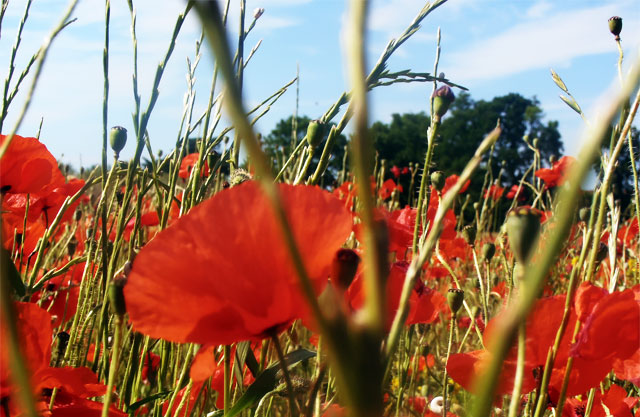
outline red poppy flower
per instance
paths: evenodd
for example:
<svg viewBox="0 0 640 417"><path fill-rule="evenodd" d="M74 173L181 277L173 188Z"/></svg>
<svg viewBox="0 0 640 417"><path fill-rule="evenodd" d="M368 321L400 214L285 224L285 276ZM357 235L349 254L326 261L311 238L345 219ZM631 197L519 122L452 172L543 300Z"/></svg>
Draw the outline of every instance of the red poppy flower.
<svg viewBox="0 0 640 417"><path fill-rule="evenodd" d="M378 190L378 195L382 200L386 200L391 196L394 191L402 192L402 186L395 183L393 179L388 179L383 183L382 187Z"/></svg>
<svg viewBox="0 0 640 417"><path fill-rule="evenodd" d="M486 191L485 189L484 198L487 199L498 200L502 196L504 192L504 188L497 185L493 184Z"/></svg>
<svg viewBox="0 0 640 417"><path fill-rule="evenodd" d="M568 156L564 156L554 163L551 168L543 168L536 171L535 176L543 180L547 189L562 185L565 180L565 175L575 161L575 158Z"/></svg>
<svg viewBox="0 0 640 417"><path fill-rule="evenodd" d="M42 143L35 138L15 135L0 163L0 193L43 193L63 185L65 181L55 158ZM6 140L6 135L0 135L0 145Z"/></svg>
<svg viewBox="0 0 640 417"><path fill-rule="evenodd" d="M188 179L194 166L195 166L199 158L199 153L192 153L185 156L182 160L179 172L179 177L184 179ZM204 166L201 170L201 177L208 176L210 172L207 161L204 159Z"/></svg>
<svg viewBox="0 0 640 417"><path fill-rule="evenodd" d="M442 191L443 196L452 186L458 181L459 177L459 176L455 174L451 175L446 178L444 187ZM461 193L465 192L468 188L470 184L470 180L467 180L463 185L460 191L460 193Z"/></svg>
<svg viewBox="0 0 640 417"><path fill-rule="evenodd" d="M638 397L634 398L627 397L627 393L623 388L617 385L612 385L603 395L598 389L596 391L590 416L597 417L627 417L632 416L632 409L638 401ZM582 400L574 399L568 399L562 411L562 417L584 417L587 404L586 399Z"/></svg>
<svg viewBox="0 0 640 417"><path fill-rule="evenodd" d="M526 354L522 392L525 394L536 387L540 374L539 370L544 367L548 351L554 342L556 333L561 321L564 308L565 295L540 299L527 319L525 348ZM606 348L616 351L626 349L612 347L621 340L613 338L604 331L599 336L595 334L601 330L602 321L596 319L594 324L589 326L592 331L587 331L591 337L585 336L584 344L577 349L589 357L575 357L567 391L568 396L579 394L597 385L612 368L613 358L616 354L594 357L595 354ZM471 389L474 377L480 374L491 357L491 352L481 350L473 352L451 355L447 368L453 379L467 389ZM552 400L557 399L570 351L571 332L565 332L559 348L550 380L549 391ZM504 363L498 386L497 394L509 394L512 390L517 361L517 347L513 346ZM491 339L497 323L505 313L501 313L489 322L483 338L486 346L491 346ZM577 317L572 309L567 329L574 328ZM596 316L602 316L602 310L595 307L587 321ZM608 324L612 328L617 329L616 325ZM613 309L619 313L621 309ZM605 322L610 319L605 317Z"/></svg>
<svg viewBox="0 0 640 417"><path fill-rule="evenodd" d="M395 178L399 178L402 172L400 168L395 165L390 169L390 171L393 175Z"/></svg>
<svg viewBox="0 0 640 417"><path fill-rule="evenodd" d="M177 342L190 342L208 345L228 344L239 341L266 337L271 331L282 328L305 314L306 307L298 286L297 276L278 224L265 195L253 181L225 190L199 205L155 237L137 255L125 292L128 311L135 330L151 336ZM317 294L326 283L334 254L351 232L352 220L340 201L317 187L283 185L279 190L294 236Z"/></svg>
<svg viewBox="0 0 640 417"><path fill-rule="evenodd" d="M50 314L33 303L14 303L17 319L17 324L20 348L30 372L32 389L38 401L37 408L44 404L44 409L48 409L50 398L39 394L46 390L55 388L59 389L52 412L54 416L69 416L76 415L99 416L102 408L102 404L86 400L87 397L94 397L104 395L107 387L99 382L95 375L89 368L55 368L49 367L51 356L52 327ZM5 344L8 337L3 319L0 338L0 396L11 411L9 415L19 415L21 410L14 399L18 389L12 385L9 362L8 348ZM109 415L121 417L127 415L111 408Z"/></svg>
<svg viewBox="0 0 640 417"><path fill-rule="evenodd" d="M526 196L524 195L525 191L525 188L518 185L512 185L512 186L506 196L506 198L511 199L515 198L516 194L518 195L518 201L522 201L526 200Z"/></svg>

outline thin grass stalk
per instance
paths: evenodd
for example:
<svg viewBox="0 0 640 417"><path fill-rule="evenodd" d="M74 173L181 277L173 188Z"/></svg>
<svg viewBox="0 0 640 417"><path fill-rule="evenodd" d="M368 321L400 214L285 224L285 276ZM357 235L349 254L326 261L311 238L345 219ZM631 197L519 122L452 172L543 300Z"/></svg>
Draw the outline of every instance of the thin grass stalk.
<svg viewBox="0 0 640 417"><path fill-rule="evenodd" d="M9 87L15 68L15 58L21 42L23 29L28 18L29 12L32 2L32 0L28 0L26 4L22 19L21 19L19 24L15 42L11 52L8 75L5 80L3 95L2 106L0 114L0 131L2 131L5 118L6 118L11 100L9 93ZM6 4L3 4L3 15L6 8ZM29 69L31 64L28 64L27 69ZM19 84L15 88L16 91L19 85Z"/></svg>
<svg viewBox="0 0 640 417"><path fill-rule="evenodd" d="M15 123L8 135L7 134L4 141L0 146L0 160L4 156L16 133L21 125L23 120L30 105L38 82L51 45L56 37L63 29L77 19L68 20L77 5L78 0L71 0L62 18L49 35L44 41L39 51L38 58L31 84L28 89L26 97L22 107L19 112Z"/></svg>
<svg viewBox="0 0 640 417"><path fill-rule="evenodd" d="M526 336L525 332L526 330L525 323L521 323L518 330L518 340L517 363L516 373L514 379L514 383L509 408L509 412L508 417L516 417L519 409L520 398L524 375L524 369L526 349Z"/></svg>
<svg viewBox="0 0 640 417"><path fill-rule="evenodd" d="M374 218L374 207L375 203L369 187L369 178L372 173L372 144L368 131L368 112L366 95L367 91L365 76L366 68L364 54L365 42L364 37L366 13L368 6L368 2L360 0L353 0L350 4L350 8L352 19L350 26L349 64L352 89L351 103L355 124L351 150L360 203L360 215L364 228L364 242L366 249L364 256L364 286L366 297L365 303L366 319L370 328L377 333L381 333L384 325L385 309L385 300L383 296L384 281L386 273L380 260L385 258L384 252L387 248L381 248L381 236Z"/></svg>
<svg viewBox="0 0 640 417"><path fill-rule="evenodd" d="M103 398L102 417L108 417L115 383L117 377L120 359L121 347L121 342L123 327L123 317L116 313L115 320L114 333L109 373L106 392ZM105 346L105 356L108 356L107 352Z"/></svg>
<svg viewBox="0 0 640 417"><path fill-rule="evenodd" d="M502 364L509 350L514 336L520 323L524 322L545 282L547 272L554 262L562 246L570 229L582 181L591 168L591 164L596 156L609 125L622 105L637 87L640 80L640 60L632 65L630 74L623 88L609 103L608 107L604 110L602 118L586 132L586 139L575 164L568 175L573 180L559 192L558 205L564 208L555 214L556 226L549 236L535 265L528 265L519 295L505 315L505 319L497 324L496 336L490 348L493 356L484 374L479 376L476 383L478 396L471 415L477 417L489 415Z"/></svg>

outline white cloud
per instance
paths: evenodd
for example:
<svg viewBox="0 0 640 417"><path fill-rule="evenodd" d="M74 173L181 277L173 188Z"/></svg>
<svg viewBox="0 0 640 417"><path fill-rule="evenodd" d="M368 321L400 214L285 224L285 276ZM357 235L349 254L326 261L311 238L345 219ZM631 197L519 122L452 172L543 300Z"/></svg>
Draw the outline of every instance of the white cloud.
<svg viewBox="0 0 640 417"><path fill-rule="evenodd" d="M516 25L493 37L474 42L460 50L447 54L444 58L447 68L451 68L455 75L455 79L466 82L479 79L493 79L539 68L568 65L572 59L582 56L611 52L615 47L607 28L606 21L611 15L619 13L621 8L612 5L601 7L566 11L550 17L538 18ZM639 20L633 17L625 20L625 31L623 35L628 41L640 39ZM633 16L633 11L627 14Z"/></svg>
<svg viewBox="0 0 640 417"><path fill-rule="evenodd" d="M542 0L537 2L526 11L527 17L532 18L540 18L547 14L551 10L553 6L548 2L546 0Z"/></svg>

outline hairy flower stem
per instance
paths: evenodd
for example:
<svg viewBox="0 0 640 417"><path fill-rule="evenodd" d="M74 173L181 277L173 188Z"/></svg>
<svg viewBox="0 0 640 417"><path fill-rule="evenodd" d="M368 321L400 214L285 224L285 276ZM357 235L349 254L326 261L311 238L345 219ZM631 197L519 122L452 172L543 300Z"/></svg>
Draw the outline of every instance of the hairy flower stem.
<svg viewBox="0 0 640 417"><path fill-rule="evenodd" d="M231 345L225 345L223 349L224 372L223 393L223 398L224 404L223 408L224 412L224 415L226 415L231 406L230 402L230 398L231 378L232 378L231 371Z"/></svg>
<svg viewBox="0 0 640 417"><path fill-rule="evenodd" d="M102 417L108 417L109 413L109 409L112 399L113 390L118 371L120 352L120 348L123 326L123 317L120 315L116 315L114 322L114 333L109 373L106 393L103 400Z"/></svg>
<svg viewBox="0 0 640 417"><path fill-rule="evenodd" d="M457 315L455 311L452 315L450 324L449 328L449 332L447 350L444 369L443 374L443 408L442 415L445 416L447 415L448 404L447 402L448 398L447 381L448 377L447 370L448 361L450 356L452 345L454 329L456 324Z"/></svg>
<svg viewBox="0 0 640 417"><path fill-rule="evenodd" d="M428 132L428 146L425 159L419 192L416 211L416 219L414 227L412 249L412 253L415 255L417 251L422 219L422 213L428 208L427 193L427 183L429 175L429 169L431 162L435 145L435 141L440 123L435 121L432 115L432 122Z"/></svg>

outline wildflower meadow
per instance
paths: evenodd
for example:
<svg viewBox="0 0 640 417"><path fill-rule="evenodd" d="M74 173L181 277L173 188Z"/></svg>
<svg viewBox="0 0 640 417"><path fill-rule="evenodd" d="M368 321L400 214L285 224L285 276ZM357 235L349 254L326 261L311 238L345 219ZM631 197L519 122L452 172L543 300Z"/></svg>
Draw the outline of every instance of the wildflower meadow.
<svg viewBox="0 0 640 417"><path fill-rule="evenodd" d="M597 117L588 117L559 74L552 69L548 81L586 127L577 156L562 155L554 124L539 124L533 111L528 118L537 133L514 135L513 115L505 111L491 117L471 116L462 130L454 130L456 120L487 103L471 101L463 80L449 79L439 72L440 32L432 71L391 70L388 62L397 50L448 1L428 2L372 63L365 59L368 0L348 1L345 35L349 88L315 120L294 116L282 123L282 136L256 131L256 123L297 80L293 81L252 109L243 98L243 69L260 50L244 44L266 10L245 11L245 0L187 1L173 28L158 28L172 35L155 73L148 97L139 91L136 0L129 0L131 64L133 129L109 125L110 40L110 0L95 3L104 8L102 135L92 139L102 163L82 169L61 163L48 148L46 133L24 123L34 92L38 91L52 43L73 23L74 0L24 68L16 65L23 27L40 3L28 0L17 34L2 28L1 37L15 37L4 84L0 125L1 274L0 409L1 416L334 417L429 416L640 417L640 214L638 130L633 126L640 101L640 60L624 56L622 17L602 20L612 49L619 52L618 76ZM203 30L187 78L189 84L174 149L161 154L150 133L167 63L172 59L184 19L195 14ZM418 127L425 133L415 140L399 135L400 147L391 148L392 130L370 121L371 90L402 85L429 85ZM214 62L206 108L194 106L193 70L200 59ZM240 3L241 30L231 32L227 16L230 3ZM467 154L455 151L449 164L441 161L460 140ZM484 129L472 142L472 126ZM129 160L120 156L125 148L133 153ZM9 2L3 0L0 23Z"/></svg>

